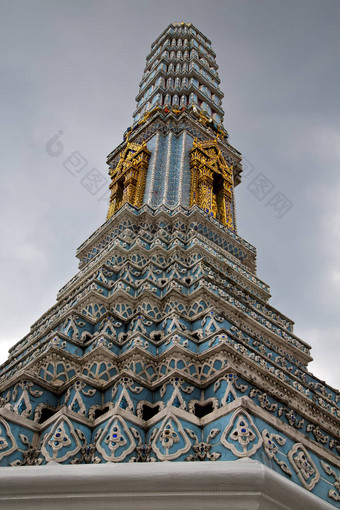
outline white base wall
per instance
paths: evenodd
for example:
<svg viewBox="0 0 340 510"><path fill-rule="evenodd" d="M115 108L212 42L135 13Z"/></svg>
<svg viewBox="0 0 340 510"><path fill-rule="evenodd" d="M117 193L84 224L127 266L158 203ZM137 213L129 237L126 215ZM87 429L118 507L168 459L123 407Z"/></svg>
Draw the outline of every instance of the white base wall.
<svg viewBox="0 0 340 510"><path fill-rule="evenodd" d="M0 468L0 508L8 510L113 510L202 510L331 510L335 507L324 502L309 492L258 462L250 459L242 459L231 462L175 462L126 464L74 465L61 465L54 463L42 466Z"/></svg>

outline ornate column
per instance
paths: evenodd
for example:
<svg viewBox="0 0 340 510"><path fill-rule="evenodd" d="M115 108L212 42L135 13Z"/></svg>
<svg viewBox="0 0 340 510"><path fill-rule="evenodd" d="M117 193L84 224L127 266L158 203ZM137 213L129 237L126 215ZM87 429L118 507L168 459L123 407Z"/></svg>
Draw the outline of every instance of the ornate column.
<svg viewBox="0 0 340 510"><path fill-rule="evenodd" d="M126 203L139 207L142 205L149 159L151 154L147 148L145 142L140 145L128 142L125 149L121 152L119 161L117 165L110 173L112 181L110 185L111 193L109 209L107 219L111 217L120 207Z"/></svg>
<svg viewBox="0 0 340 510"><path fill-rule="evenodd" d="M217 140L203 142L199 142L195 139L190 155L191 181L191 190L190 205L198 204L197 205L220 221L230 229L235 230L233 219L232 205L233 199L233 177L232 168L227 165L217 144Z"/></svg>

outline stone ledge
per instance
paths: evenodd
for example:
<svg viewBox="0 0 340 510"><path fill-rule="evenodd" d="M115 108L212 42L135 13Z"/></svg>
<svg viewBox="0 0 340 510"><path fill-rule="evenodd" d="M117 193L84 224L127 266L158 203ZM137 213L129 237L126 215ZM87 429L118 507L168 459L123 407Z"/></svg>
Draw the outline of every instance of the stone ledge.
<svg viewBox="0 0 340 510"><path fill-rule="evenodd" d="M185 510L226 510L302 510L330 510L335 508L329 504L258 462L247 458L235 461L210 463L204 462L187 463L181 462L171 463L115 464L85 465L62 465L51 463L45 466L19 467L1 467L0 486L0 507L9 510L23 509L28 510L48 509L53 510L110 510L130 510L136 506L140 510L173 510L185 508Z"/></svg>

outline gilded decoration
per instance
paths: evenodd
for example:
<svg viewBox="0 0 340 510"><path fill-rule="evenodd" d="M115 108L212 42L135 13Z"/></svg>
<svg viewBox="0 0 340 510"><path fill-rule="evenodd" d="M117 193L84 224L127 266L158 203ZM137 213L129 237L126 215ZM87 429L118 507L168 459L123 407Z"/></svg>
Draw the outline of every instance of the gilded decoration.
<svg viewBox="0 0 340 510"><path fill-rule="evenodd" d="M209 461L230 462L251 458L282 477L282 487L309 491L315 508L340 508L339 456L340 452L340 393L309 372L310 347L293 334L294 322L270 305L270 288L256 274L256 248L235 234L234 185L240 181L241 155L226 140L215 56L203 34L181 32L188 26L170 25L171 36L161 35L153 46L142 79L133 123L124 134L124 141L109 154L111 199L107 222L92 234L76 251L81 268L58 293L57 302L33 324L28 334L13 346L8 360L0 368L0 467L57 464L74 465L141 462L205 462L201 472L209 471ZM20 496L5 487L11 509ZM60 155L59 141L49 154ZM76 163L68 166L80 175L81 168ZM101 189L92 178L92 191Z"/></svg>
<svg viewBox="0 0 340 510"><path fill-rule="evenodd" d="M220 150L217 145L217 139L203 142L199 142L195 138L190 154L191 182L191 188L190 205L192 206L196 204L217 219L231 230L235 231L233 216L233 168L228 166Z"/></svg>
<svg viewBox="0 0 340 510"><path fill-rule="evenodd" d="M134 206L140 207L143 200L148 164L151 153L147 148L145 141L140 145L128 142L125 148L120 155L120 159L116 167L110 170L111 182L110 186L111 192L109 208L107 220L121 207L127 202Z"/></svg>

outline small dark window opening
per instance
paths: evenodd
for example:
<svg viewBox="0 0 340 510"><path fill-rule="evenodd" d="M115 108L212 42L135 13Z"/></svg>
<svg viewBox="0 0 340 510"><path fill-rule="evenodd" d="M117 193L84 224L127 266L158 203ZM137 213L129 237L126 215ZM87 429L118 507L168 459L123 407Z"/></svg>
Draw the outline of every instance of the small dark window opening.
<svg viewBox="0 0 340 510"><path fill-rule="evenodd" d="M116 200L117 208L119 208L121 204L123 199L124 187L124 179L122 179L118 181L118 187L116 196Z"/></svg>
<svg viewBox="0 0 340 510"><path fill-rule="evenodd" d="M142 410L142 419L146 421L150 419L154 416L159 412L159 405L155 406L156 407L151 407L145 404L144 403Z"/></svg>
<svg viewBox="0 0 340 510"><path fill-rule="evenodd" d="M221 219L223 203L223 179L221 175L219 174L214 174L213 181L213 194L215 198L216 202L216 218L220 220Z"/></svg>
<svg viewBox="0 0 340 510"><path fill-rule="evenodd" d="M55 412L56 411L47 408L43 408L41 414L40 419L39 417L38 423L42 423L52 416Z"/></svg>
<svg viewBox="0 0 340 510"><path fill-rule="evenodd" d="M213 411L213 405L210 401L209 403L203 405L199 404L195 404L195 410L194 414L198 417L201 418L205 416Z"/></svg>
<svg viewBox="0 0 340 510"><path fill-rule="evenodd" d="M94 419L96 419L101 416L105 414L105 413L109 411L109 407L107 406L102 409L96 409L94 413Z"/></svg>

